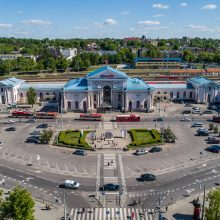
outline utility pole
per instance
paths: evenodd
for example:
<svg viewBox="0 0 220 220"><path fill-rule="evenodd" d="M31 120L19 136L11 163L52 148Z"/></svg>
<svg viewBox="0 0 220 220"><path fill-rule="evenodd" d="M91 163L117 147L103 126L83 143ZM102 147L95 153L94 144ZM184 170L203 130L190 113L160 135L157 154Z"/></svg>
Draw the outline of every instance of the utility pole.
<svg viewBox="0 0 220 220"><path fill-rule="evenodd" d="M202 215L201 220L204 220L205 204L205 200L206 194L205 190L206 190L204 185L204 189L203 202L202 211Z"/></svg>
<svg viewBox="0 0 220 220"><path fill-rule="evenodd" d="M64 91L62 96L61 94L61 128L63 131L63 114L62 116L63 112L63 102L64 98L63 100L64 93Z"/></svg>
<svg viewBox="0 0 220 220"><path fill-rule="evenodd" d="M65 196L65 191L64 193L64 220L66 220L66 209Z"/></svg>

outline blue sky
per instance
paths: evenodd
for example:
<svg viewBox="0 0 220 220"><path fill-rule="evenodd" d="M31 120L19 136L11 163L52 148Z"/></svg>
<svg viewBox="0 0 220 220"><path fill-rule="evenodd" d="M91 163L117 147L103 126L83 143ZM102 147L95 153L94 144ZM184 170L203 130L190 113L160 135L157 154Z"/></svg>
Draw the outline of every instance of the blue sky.
<svg viewBox="0 0 220 220"><path fill-rule="evenodd" d="M144 33L146 37L153 38L169 38L186 36L193 37L220 38L220 0L0 0L0 37L41 38L98 38L103 38L107 37L118 38L140 36Z"/></svg>

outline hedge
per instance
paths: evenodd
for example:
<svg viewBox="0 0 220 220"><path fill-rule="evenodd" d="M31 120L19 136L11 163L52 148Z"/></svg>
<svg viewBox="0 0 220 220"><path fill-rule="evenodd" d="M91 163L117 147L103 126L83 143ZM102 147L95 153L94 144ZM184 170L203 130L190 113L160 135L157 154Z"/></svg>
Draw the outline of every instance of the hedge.
<svg viewBox="0 0 220 220"><path fill-rule="evenodd" d="M162 139L158 131L154 129L150 130L146 129L132 129L127 132L131 135L132 142L128 145L129 148L136 147L143 147L152 146L152 144L160 144L162 143Z"/></svg>
<svg viewBox="0 0 220 220"><path fill-rule="evenodd" d="M69 130L65 131L61 131L59 134L55 144L61 146L77 148L80 148L90 150L92 149L90 145L85 141L87 134L91 132L92 131L88 131L90 130L83 131L83 136L80 136L80 131L78 130Z"/></svg>

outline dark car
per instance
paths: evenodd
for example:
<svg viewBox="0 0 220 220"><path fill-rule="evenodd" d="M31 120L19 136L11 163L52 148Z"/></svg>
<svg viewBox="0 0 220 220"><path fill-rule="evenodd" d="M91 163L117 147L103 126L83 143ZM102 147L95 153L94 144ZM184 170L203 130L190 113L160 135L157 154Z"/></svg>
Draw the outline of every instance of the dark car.
<svg viewBox="0 0 220 220"><path fill-rule="evenodd" d="M153 174L145 173L147 174L142 174L138 180L141 181L155 181L156 180L156 176Z"/></svg>
<svg viewBox="0 0 220 220"><path fill-rule="evenodd" d="M205 114L212 114L215 113L211 110L206 110L202 113Z"/></svg>
<svg viewBox="0 0 220 220"><path fill-rule="evenodd" d="M192 107L192 104L188 103L187 103L183 106L186 107Z"/></svg>
<svg viewBox="0 0 220 220"><path fill-rule="evenodd" d="M208 144L220 144L220 140L218 139L209 139L208 142Z"/></svg>
<svg viewBox="0 0 220 220"><path fill-rule="evenodd" d="M208 147L204 150L214 153L219 153L220 151L220 145L212 145Z"/></svg>
<svg viewBox="0 0 220 220"><path fill-rule="evenodd" d="M191 114L191 110L185 110L181 112L183 113L181 114Z"/></svg>
<svg viewBox="0 0 220 220"><path fill-rule="evenodd" d="M38 139L34 138L27 138L25 142L28 143L32 143L39 144L42 142Z"/></svg>
<svg viewBox="0 0 220 220"><path fill-rule="evenodd" d="M16 131L16 127L8 127L10 128L6 128L5 131Z"/></svg>
<svg viewBox="0 0 220 220"><path fill-rule="evenodd" d="M154 147L149 150L150 153L161 152L162 150L162 148L160 147Z"/></svg>
<svg viewBox="0 0 220 220"><path fill-rule="evenodd" d="M72 153L76 155L85 156L86 154L87 153L83 150L76 150Z"/></svg>
<svg viewBox="0 0 220 220"><path fill-rule="evenodd" d="M28 138L32 138L40 140L41 136L42 135L32 135Z"/></svg>
<svg viewBox="0 0 220 220"><path fill-rule="evenodd" d="M108 184L104 184L101 188L100 186L100 191L118 191L119 189L119 185L117 184L110 183Z"/></svg>
<svg viewBox="0 0 220 220"><path fill-rule="evenodd" d="M197 136L209 136L209 132L205 131L199 131L198 133L197 131Z"/></svg>
<svg viewBox="0 0 220 220"><path fill-rule="evenodd" d="M157 119L156 117L153 121L163 122L164 121L163 118L159 117Z"/></svg>
<svg viewBox="0 0 220 220"><path fill-rule="evenodd" d="M37 128L47 128L48 126L48 124L41 124L36 127Z"/></svg>

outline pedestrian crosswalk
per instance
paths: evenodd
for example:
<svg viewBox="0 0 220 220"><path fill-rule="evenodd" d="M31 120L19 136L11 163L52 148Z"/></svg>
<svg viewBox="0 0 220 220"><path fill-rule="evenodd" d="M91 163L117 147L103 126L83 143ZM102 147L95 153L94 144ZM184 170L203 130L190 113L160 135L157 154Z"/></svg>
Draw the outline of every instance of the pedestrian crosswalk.
<svg viewBox="0 0 220 220"><path fill-rule="evenodd" d="M155 219L155 214L153 209L148 209L128 208L85 208L84 210L81 208L73 208L70 214L71 220L125 220L129 219L136 220L151 220Z"/></svg>

